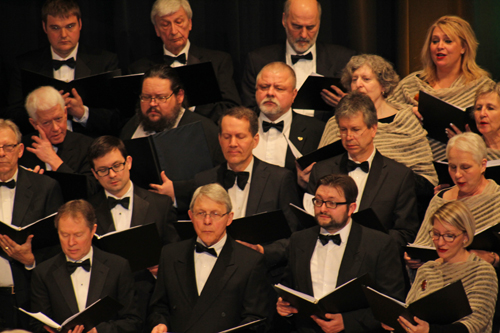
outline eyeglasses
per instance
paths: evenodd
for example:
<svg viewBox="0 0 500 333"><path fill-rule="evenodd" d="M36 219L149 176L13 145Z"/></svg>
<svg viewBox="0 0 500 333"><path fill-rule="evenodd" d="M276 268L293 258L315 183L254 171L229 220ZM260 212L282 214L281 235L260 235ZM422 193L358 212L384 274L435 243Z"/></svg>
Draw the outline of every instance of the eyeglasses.
<svg viewBox="0 0 500 333"><path fill-rule="evenodd" d="M5 152L6 152L10 153L14 151L15 147L16 147L20 144L9 144L11 145L6 145L0 146L4 151Z"/></svg>
<svg viewBox="0 0 500 333"><path fill-rule="evenodd" d="M145 95L142 95L139 97L141 102L144 103L149 103L153 100L155 100L158 104L162 103L166 103L166 101L174 94L173 92L168 96L158 96L154 97Z"/></svg>
<svg viewBox="0 0 500 333"><path fill-rule="evenodd" d="M365 128L363 131L355 129L350 130L350 132L349 133L347 129L340 129L338 136L342 138L346 138L346 137L350 136L355 139L357 139L364 134L364 132L369 128Z"/></svg>
<svg viewBox="0 0 500 333"><path fill-rule="evenodd" d="M108 175L111 169L116 173L124 170L126 162L126 161L122 163L117 163L113 165L114 166L108 168L104 167L105 168L100 168L97 170L95 170L95 171L99 177L104 177Z"/></svg>
<svg viewBox="0 0 500 333"><path fill-rule="evenodd" d="M201 211L199 212L194 213L194 217L200 220L204 220L208 215L210 217L212 221L216 222L222 219L222 217L223 217L229 213L221 214L217 212L212 212L208 213L203 211Z"/></svg>
<svg viewBox="0 0 500 333"><path fill-rule="evenodd" d="M314 206L319 207L321 207L324 203L326 207L330 209L334 209L338 206L336 205L342 205L347 204L347 202L343 202L325 201L318 198L313 198L312 201Z"/></svg>
<svg viewBox="0 0 500 333"><path fill-rule="evenodd" d="M432 230L430 230L429 233L433 241L438 241L441 236L446 243L452 243L456 238L462 234L463 234L463 232L457 235L451 234L440 234Z"/></svg>

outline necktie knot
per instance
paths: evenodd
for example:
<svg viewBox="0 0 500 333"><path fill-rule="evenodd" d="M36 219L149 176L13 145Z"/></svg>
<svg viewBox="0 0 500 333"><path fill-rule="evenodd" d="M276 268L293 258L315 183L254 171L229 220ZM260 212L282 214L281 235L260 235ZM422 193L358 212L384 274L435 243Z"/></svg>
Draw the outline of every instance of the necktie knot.
<svg viewBox="0 0 500 333"><path fill-rule="evenodd" d="M231 170L226 170L224 174L224 188L227 190L233 187L236 179L238 187L242 190L244 190L249 178L249 172L235 172Z"/></svg>
<svg viewBox="0 0 500 333"><path fill-rule="evenodd" d="M196 242L195 246L195 250L197 253L201 253L205 252L215 257L217 257L217 254L214 248L209 248L198 242Z"/></svg>
<svg viewBox="0 0 500 333"><path fill-rule="evenodd" d="M323 246L325 246L329 241L333 241L334 244L339 245L341 244L341 236L338 234L333 235L329 235L319 234L318 237Z"/></svg>
<svg viewBox="0 0 500 333"><path fill-rule="evenodd" d="M300 59L309 60L313 60L313 56L311 52L310 52L306 54L292 55L291 54L291 58L292 64L293 64L297 63Z"/></svg>
<svg viewBox="0 0 500 333"><path fill-rule="evenodd" d="M16 185L16 183L14 179L9 180L11 181L4 182L0 182L0 187L4 186L10 189L14 189Z"/></svg>
<svg viewBox="0 0 500 333"><path fill-rule="evenodd" d="M64 65L65 65L73 69L75 68L76 64L76 62L74 58L73 57L66 60L52 60L52 65L54 70L58 70Z"/></svg>
<svg viewBox="0 0 500 333"><path fill-rule="evenodd" d="M264 132L268 132L270 128L274 127L275 128L279 131L282 132L284 127L284 121L281 121L277 123L273 123L265 121L264 120L262 124L263 130Z"/></svg>
<svg viewBox="0 0 500 333"><path fill-rule="evenodd" d="M115 208L118 204L122 206L123 208L128 209L129 207L130 201L130 197L126 197L121 199L116 199L112 197L108 197L107 199L110 210L111 209Z"/></svg>
<svg viewBox="0 0 500 333"><path fill-rule="evenodd" d="M67 261L66 264L67 269L70 275L73 274L78 267L82 267L85 271L89 272L91 267L90 259L87 259L83 261L78 263L79 262L75 262Z"/></svg>
<svg viewBox="0 0 500 333"><path fill-rule="evenodd" d="M187 62L186 55L187 54L183 53L181 55L175 56L164 55L164 61L170 65L174 62L177 61L185 65Z"/></svg>
<svg viewBox="0 0 500 333"><path fill-rule="evenodd" d="M347 171L350 172L354 171L355 169L359 167L363 172L368 173L369 171L369 165L368 161L365 161L361 163L357 163L351 160L348 160L347 163Z"/></svg>

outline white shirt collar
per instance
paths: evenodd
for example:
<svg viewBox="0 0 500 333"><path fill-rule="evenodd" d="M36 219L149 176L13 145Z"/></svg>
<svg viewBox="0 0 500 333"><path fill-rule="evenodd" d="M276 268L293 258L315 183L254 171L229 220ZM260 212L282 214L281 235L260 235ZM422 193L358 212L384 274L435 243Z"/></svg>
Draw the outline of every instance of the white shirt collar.
<svg viewBox="0 0 500 333"><path fill-rule="evenodd" d="M376 149L375 146L372 152L372 153L367 160L370 168L376 152ZM348 158L349 160L353 160L354 161L351 157L349 153L348 154ZM365 161L363 161L359 162L355 161L356 163L360 163Z"/></svg>
<svg viewBox="0 0 500 333"><path fill-rule="evenodd" d="M70 262L74 262L79 263L85 261L86 259L90 259L90 262L92 266L93 256L93 247L91 246L89 251L85 256L80 259L76 261L72 259L70 259L66 254L66 260Z"/></svg>
<svg viewBox="0 0 500 333"><path fill-rule="evenodd" d="M261 122L260 120L260 126L262 127L262 121L272 122L273 123L278 123L283 120L284 122L284 128L288 126L291 126L292 118L292 110L291 108L276 120L275 121L271 121L262 111L259 113L259 119L262 120Z"/></svg>
<svg viewBox="0 0 500 333"><path fill-rule="evenodd" d="M185 46L178 55L173 54L173 53L166 49L165 45L163 45L164 55L170 56L173 57L177 57L184 53L186 54L186 60L187 62L190 46L190 42L188 38L186 45Z"/></svg>
<svg viewBox="0 0 500 333"><path fill-rule="evenodd" d="M219 256L224 246L227 239L227 231L222 238L215 244L209 247L209 248L213 248L216 251L217 255L218 256ZM201 237L197 237L197 241L205 246L207 245L199 238Z"/></svg>
<svg viewBox="0 0 500 333"><path fill-rule="evenodd" d="M130 179L129 182L130 186L129 188L125 194L121 197L118 197L110 193L106 190L105 189L105 193L106 197L112 197L116 199L122 199L127 197L131 197L133 194L133 184Z"/></svg>
<svg viewBox="0 0 500 333"><path fill-rule="evenodd" d="M79 44L79 42L74 49L67 57L63 58L57 54L51 46L51 52L53 61L54 60L61 60L59 61L66 60L72 58L73 58L76 62Z"/></svg>
<svg viewBox="0 0 500 333"><path fill-rule="evenodd" d="M286 45L286 54L287 56L296 55L298 54L289 43L288 39L287 38ZM313 59L315 62L316 60L316 43L309 48L309 49L302 53L304 55L310 52L312 53Z"/></svg>
<svg viewBox="0 0 500 333"><path fill-rule="evenodd" d="M339 234L341 238L341 242L344 243L346 243L348 239L350 232L352 224L352 220L349 216L349 220L347 224L340 230L334 233L333 235ZM330 235L330 233L325 229L321 227L320 230L320 234L326 235Z"/></svg>
<svg viewBox="0 0 500 333"><path fill-rule="evenodd" d="M252 173L254 162L255 159L253 155L252 154L252 158L250 162L246 168L245 168L244 172L249 172L249 177L247 183L248 184L250 184L251 183ZM228 163L227 165L227 169L229 170L232 170Z"/></svg>

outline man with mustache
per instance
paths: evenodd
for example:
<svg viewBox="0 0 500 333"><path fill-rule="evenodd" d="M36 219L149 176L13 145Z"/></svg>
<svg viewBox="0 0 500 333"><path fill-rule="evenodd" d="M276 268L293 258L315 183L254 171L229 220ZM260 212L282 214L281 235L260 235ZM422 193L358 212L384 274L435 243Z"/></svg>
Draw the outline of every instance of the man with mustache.
<svg viewBox="0 0 500 333"><path fill-rule="evenodd" d="M257 74L267 64L274 61L282 61L293 68L297 76L297 88L299 89L310 74L317 73L329 77L340 77L341 71L355 52L344 47L330 44L316 43L320 25L321 5L315 0L286 0L284 6L282 21L287 37L286 43L267 46L249 53L242 79L242 101L245 106L252 107L256 105L255 94L255 86ZM327 121L333 114L329 112L308 110L301 113Z"/></svg>
<svg viewBox="0 0 500 333"><path fill-rule="evenodd" d="M252 153L261 160L295 171L295 158L293 149L303 154L307 154L317 149L324 129L325 124L319 120L298 114L292 110L292 104L297 94L295 73L291 67L282 62L274 62L265 66L257 76L257 80L255 97L260 111L259 118L259 143Z"/></svg>

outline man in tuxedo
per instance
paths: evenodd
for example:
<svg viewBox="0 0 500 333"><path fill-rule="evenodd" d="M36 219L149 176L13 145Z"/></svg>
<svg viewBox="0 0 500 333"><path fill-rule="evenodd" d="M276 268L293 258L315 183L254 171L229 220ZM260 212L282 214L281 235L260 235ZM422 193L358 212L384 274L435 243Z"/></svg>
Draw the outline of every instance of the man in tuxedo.
<svg viewBox="0 0 500 333"><path fill-rule="evenodd" d="M201 187L196 190L191 201L189 212L197 237L189 240L165 246L162 251L158 279L151 305L152 313L148 321L153 333L168 332L217 332L256 320L270 317L270 290L266 277L266 271L262 255L238 243L226 233L226 227L230 225L234 215L230 198L226 191L218 184L210 184Z"/></svg>
<svg viewBox="0 0 500 333"><path fill-rule="evenodd" d="M92 240L97 227L95 214L91 204L83 200L73 200L61 206L55 219L55 223L59 236L62 252L36 267L33 272L31 287L32 295L32 312L41 312L60 323L76 313L80 312L98 300L108 296L118 301L123 306L112 320L100 323L88 332L94 333L117 332L127 332L134 333L139 332L142 323L138 315L134 298L133 280L127 260L115 255L100 250L92 246ZM33 325L36 333L42 331L41 323L37 322ZM72 332L82 332L84 326L77 326Z"/></svg>
<svg viewBox="0 0 500 333"><path fill-rule="evenodd" d="M405 299L405 286L397 247L392 238L381 232L366 228L352 221L351 216L356 208L357 187L352 178L346 175L333 175L325 175L318 181L314 199L313 198L315 216L318 226L294 233L290 238L288 263L283 284L301 292L311 295L318 299L327 295L337 287L353 279L368 274L376 289L385 294L400 300ZM341 313L326 313L326 320L313 315L310 319L299 317L294 318L298 332L384 332L379 322L375 320L370 308L360 308L353 311ZM283 317L299 312L288 303L279 298L276 311Z"/></svg>
<svg viewBox="0 0 500 333"><path fill-rule="evenodd" d="M18 160L23 154L24 146L21 142L21 134L13 121L0 119L0 219L1 223L18 227L24 227L55 212L63 202L61 191L57 182L46 176L37 174L26 170L18 166ZM0 330L11 328L27 328L27 318L14 308L17 307L28 308L30 297L29 285L30 269L34 268L35 262L39 263L44 260L43 251L32 252L31 243L33 236L29 236L24 244L18 244L6 235L0 234L0 245L2 249L0 256Z"/></svg>
<svg viewBox="0 0 500 333"><path fill-rule="evenodd" d="M297 76L297 89L299 89L310 74L317 73L329 77L340 77L342 70L355 52L344 47L330 44L316 43L317 36L319 31L321 14L321 4L316 0L286 0L284 6L282 21L287 37L286 43L267 46L256 50L249 53L243 74L242 85L242 101L245 106L252 107L256 105L255 94L257 75L266 64L276 61L284 62L293 68ZM331 111L326 112L322 111L305 110L300 112L309 116L313 116L326 121L333 115Z"/></svg>
<svg viewBox="0 0 500 333"><path fill-rule="evenodd" d="M253 151L254 155L261 160L295 171L296 167L294 151L304 155L315 151L319 144L325 125L322 121L296 113L292 109L292 105L297 93L295 72L291 67L282 62L273 62L263 67L257 76L257 80L255 98L260 111L259 118L259 143Z"/></svg>
<svg viewBox="0 0 500 333"><path fill-rule="evenodd" d="M18 57L17 62L19 67L13 78L11 95L12 103L21 102L22 96L21 68L26 70L67 82L86 77L118 69L118 59L115 54L102 50L83 45L79 42L82 25L80 8L75 0L46 0L42 8L42 21L43 29L47 36L50 46L27 53ZM63 95L68 113L73 118L68 123L70 129L88 134L100 134L112 132L118 132L118 128L109 128L114 123L117 127L121 123L118 111L102 108L98 106L87 107L76 89Z"/></svg>
<svg viewBox="0 0 500 333"><path fill-rule="evenodd" d="M163 52L146 57L139 60L131 65L130 69L132 73L143 73L149 69L153 64L165 63L170 66L176 67L207 62L211 62L222 96L222 101L214 104L202 105L196 106L194 112L209 118L217 122L223 110L240 104L240 100L239 95L233 80L233 65L229 54L219 51L211 50L192 45L189 40L189 33L192 27L192 10L188 0L157 0L153 5L151 13L151 19L157 35L163 42Z"/></svg>
<svg viewBox="0 0 500 333"><path fill-rule="evenodd" d="M140 96L140 108L137 109L137 113L125 125L121 133L120 138L124 140L145 137L169 129L178 127L200 121L202 123L209 150L214 164L222 163L224 159L217 140L217 128L211 120L183 108L182 103L185 97L179 78L174 70L169 66L165 64L159 64L151 67L144 74L142 85L142 92ZM184 142L178 144L189 144Z"/></svg>
<svg viewBox="0 0 500 333"><path fill-rule="evenodd" d="M345 96L339 103L336 109L335 116L339 127L342 143L347 152L317 163L313 166L310 176L308 188L309 193L315 193L317 180L325 175L334 173L347 174L353 178L358 188L358 196L356 202L359 211L371 208L384 227L400 247L413 242L420 225L417 214L415 185L412 171L405 166L380 154L375 148L373 141L376 133L378 121L375 106L368 96L354 92Z"/></svg>

